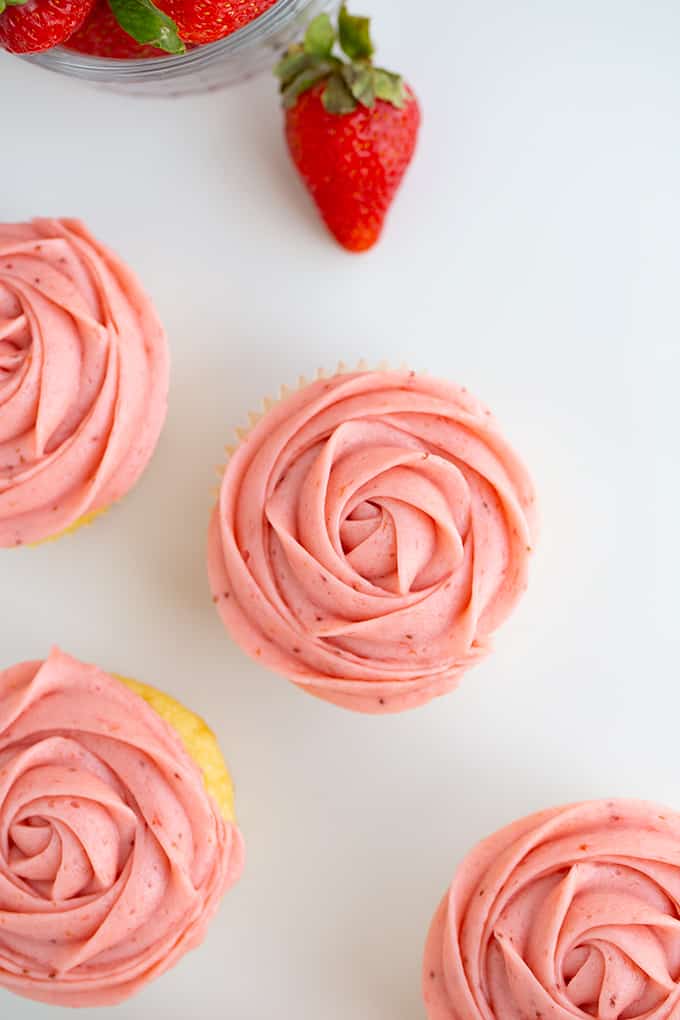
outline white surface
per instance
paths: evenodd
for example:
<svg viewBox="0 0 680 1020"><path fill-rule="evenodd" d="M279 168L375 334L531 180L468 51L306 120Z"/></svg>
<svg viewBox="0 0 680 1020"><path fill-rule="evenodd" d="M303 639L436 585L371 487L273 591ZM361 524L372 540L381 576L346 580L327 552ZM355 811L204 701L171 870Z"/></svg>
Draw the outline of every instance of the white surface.
<svg viewBox="0 0 680 1020"><path fill-rule="evenodd" d="M680 805L678 741L678 440L680 168L680 6L666 2L446 0L420 5L371 0L385 62L408 70L426 108L421 147L380 249L362 258L346 255L327 240L289 166L282 143L273 85L266 77L229 93L164 104L99 93L1 57L3 149L0 213L5 220L43 213L80 215L135 266L156 300L171 335L174 366L169 419L156 459L138 490L106 519L53 547L1 553L2 663L43 656L53 641L86 660L159 684L205 714L218 732L237 779L239 815L250 853L245 879L227 899L204 947L126 1006L97 1014L122 1020L280 1020L423 1020L419 983L421 948L430 916L460 856L477 838L531 809L575 798L628 793ZM376 719L350 715L314 700L252 665L228 640L211 605L204 570L204 539L214 479L229 429L281 382L359 356L408 362L466 383L493 407L536 476L544 528L528 596L498 638L496 655L468 676L458 693L407 716ZM0 994L0 1016L20 1020L46 1018L49 1009Z"/></svg>

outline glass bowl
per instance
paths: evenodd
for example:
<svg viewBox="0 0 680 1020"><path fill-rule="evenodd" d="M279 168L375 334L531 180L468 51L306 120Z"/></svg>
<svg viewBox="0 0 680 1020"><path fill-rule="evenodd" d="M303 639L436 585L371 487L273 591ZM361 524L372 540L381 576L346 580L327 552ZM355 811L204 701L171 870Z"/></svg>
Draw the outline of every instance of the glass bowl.
<svg viewBox="0 0 680 1020"><path fill-rule="evenodd" d="M280 0L274 6L242 29L215 43L196 48L182 55L136 60L113 60L77 53L60 47L24 57L31 62L58 73L126 93L170 97L219 89L239 82L265 69L272 69L280 52L301 37L304 27L312 17L323 11L333 11L338 5L338 0Z"/></svg>

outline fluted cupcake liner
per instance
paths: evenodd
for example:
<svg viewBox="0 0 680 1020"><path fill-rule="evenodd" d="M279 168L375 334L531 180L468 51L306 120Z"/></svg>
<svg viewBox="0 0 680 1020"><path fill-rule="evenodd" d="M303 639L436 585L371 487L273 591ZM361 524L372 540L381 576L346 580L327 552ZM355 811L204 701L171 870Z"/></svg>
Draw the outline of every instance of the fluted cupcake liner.
<svg viewBox="0 0 680 1020"><path fill-rule="evenodd" d="M233 426L235 441L224 446L226 460L215 468L219 479L223 477L228 463L241 444L265 416L278 405L287 400L295 393L305 389L312 383L361 372L374 371L394 371L389 362L380 360L373 369L369 362L362 358L357 363L355 367L349 366L343 361L338 362L334 371L319 367L311 380L302 374L298 377L297 384L293 386L284 383L280 384L278 397L263 397L261 409L249 411L247 415L247 424ZM409 371L408 367L402 363L397 370L402 371ZM427 373L421 372L417 373L422 376Z"/></svg>

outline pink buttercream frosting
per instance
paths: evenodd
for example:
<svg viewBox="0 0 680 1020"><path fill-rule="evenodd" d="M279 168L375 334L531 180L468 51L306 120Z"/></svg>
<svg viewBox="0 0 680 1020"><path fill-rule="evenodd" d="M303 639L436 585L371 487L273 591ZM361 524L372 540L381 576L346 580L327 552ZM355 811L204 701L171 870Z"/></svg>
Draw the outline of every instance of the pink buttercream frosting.
<svg viewBox="0 0 680 1020"><path fill-rule="evenodd" d="M638 1020L672 1020L680 1015L680 814L650 803L626 800L611 800L578 804L547 810L511 824L480 844L463 862L434 919L426 947L423 976L424 994L429 1020Z"/></svg>
<svg viewBox="0 0 680 1020"><path fill-rule="evenodd" d="M165 418L168 386L168 354L165 334L151 303L131 271L76 220L39 219L27 224L0 224L0 548L36 542L61 532L81 517L100 510L122 497L134 485L153 453Z"/></svg>
<svg viewBox="0 0 680 1020"><path fill-rule="evenodd" d="M55 650L45 662L23 663L0 673L0 986L33 999L69 1007L117 1004L173 965L188 950L199 944L225 890L239 877L244 855L238 828L225 822L205 790L201 774L174 731L140 698L111 676Z"/></svg>
<svg viewBox="0 0 680 1020"><path fill-rule="evenodd" d="M454 688L461 674L488 652L490 635L507 617L526 586L528 563L535 532L534 493L527 472L502 436L490 412L462 387L406 371L344 374L306 386L270 410L243 441L227 466L210 529L208 567L214 601L229 632L251 656L316 695L341 706L365 712L395 712L419 705Z"/></svg>

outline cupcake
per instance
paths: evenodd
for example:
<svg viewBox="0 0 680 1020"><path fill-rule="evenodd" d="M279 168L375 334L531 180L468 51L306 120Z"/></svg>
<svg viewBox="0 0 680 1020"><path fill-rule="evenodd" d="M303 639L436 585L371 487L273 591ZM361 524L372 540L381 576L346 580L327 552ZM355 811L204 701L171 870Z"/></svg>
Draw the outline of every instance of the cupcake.
<svg viewBox="0 0 680 1020"><path fill-rule="evenodd" d="M26 224L0 224L0 548L38 543L83 524L125 495L140 477L154 450L166 415L169 359L165 334L152 305L133 273L110 251L93 238L80 221L68 219L39 219Z"/></svg>
<svg viewBox="0 0 680 1020"><path fill-rule="evenodd" d="M650 803L627 800L607 800L550 809L511 824L477 846L462 863L434 919L425 950L423 989L429 1020L572 1020L593 1017L603 1020L671 1020L680 1009L680 814Z"/></svg>
<svg viewBox="0 0 680 1020"><path fill-rule="evenodd" d="M534 491L526 470L503 437L491 413L463 387L406 371L360 371L315 381L273 405L242 440L226 468L209 532L208 567L214 602L227 629L248 654L308 692L340 706L368 713L396 712L420 705L455 688L462 674L489 652L491 635L508 616L524 589L535 533Z"/></svg>
<svg viewBox="0 0 680 1020"><path fill-rule="evenodd" d="M243 842L234 821L231 782L213 735L198 718L160 691L106 674L55 650L46 661L23 663L0 673L0 987L32 999L56 1005L88 1007L117 1004L174 965L186 952L200 944L224 892L239 878L243 860Z"/></svg>

